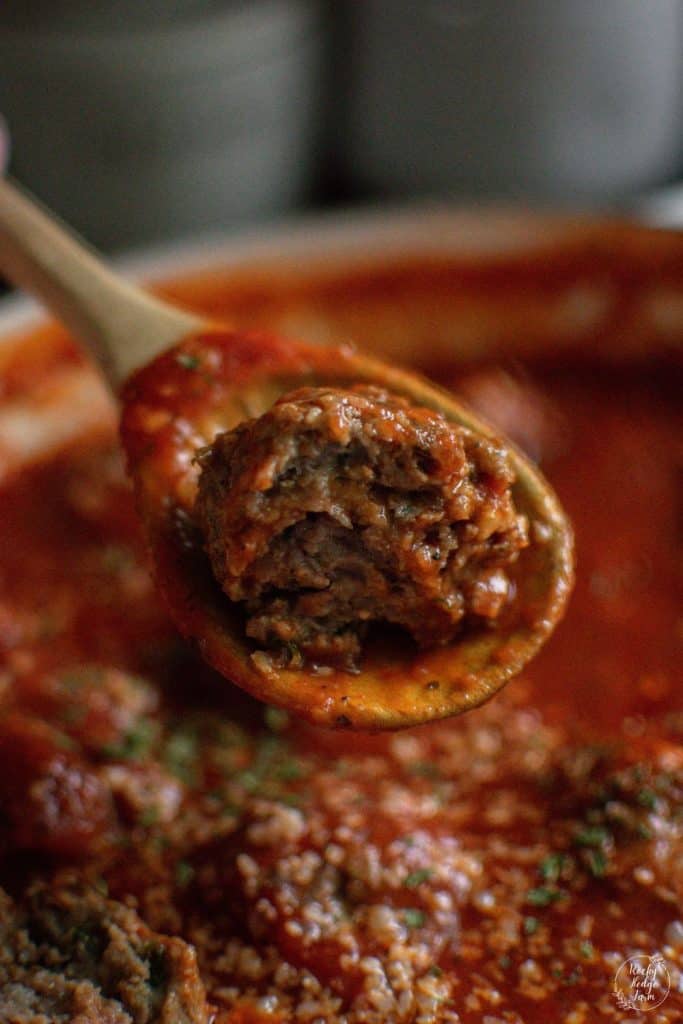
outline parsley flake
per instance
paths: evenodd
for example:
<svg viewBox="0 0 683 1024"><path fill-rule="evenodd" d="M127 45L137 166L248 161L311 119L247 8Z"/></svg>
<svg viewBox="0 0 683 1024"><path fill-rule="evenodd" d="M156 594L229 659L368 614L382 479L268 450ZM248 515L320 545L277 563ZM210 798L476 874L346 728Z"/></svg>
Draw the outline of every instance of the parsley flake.
<svg viewBox="0 0 683 1024"><path fill-rule="evenodd" d="M155 722L149 719L141 719L134 728L130 729L118 742L109 744L102 747L101 752L106 758L114 760L139 760L149 753L157 733L157 726Z"/></svg>
<svg viewBox="0 0 683 1024"><path fill-rule="evenodd" d="M431 761L417 761L410 765L409 771L411 775L434 780L440 780L442 776L438 765Z"/></svg>
<svg viewBox="0 0 683 1024"><path fill-rule="evenodd" d="M565 854L561 853L551 853L539 864L539 873L544 880L550 882L556 882L560 876L561 872L566 860Z"/></svg>
<svg viewBox="0 0 683 1024"><path fill-rule="evenodd" d="M544 907L550 905L563 897L564 893L558 889L551 889L547 887L538 887L529 890L526 895L526 901L535 906Z"/></svg>
<svg viewBox="0 0 683 1024"><path fill-rule="evenodd" d="M588 826L577 833L574 837L574 841L576 845L587 847L599 847L605 844L610 838L610 834L607 829L601 826Z"/></svg>
<svg viewBox="0 0 683 1024"><path fill-rule="evenodd" d="M600 850L594 849L589 851L587 859L589 871L596 878L602 878L606 874L607 862L604 853Z"/></svg>
<svg viewBox="0 0 683 1024"><path fill-rule="evenodd" d="M267 728L274 732L280 732L287 728L289 721L289 716L287 712L277 707L267 706L264 712L264 720Z"/></svg>
<svg viewBox="0 0 683 1024"><path fill-rule="evenodd" d="M425 913L420 908L404 908L403 915L403 919L406 925L410 928L422 928L425 922Z"/></svg>
<svg viewBox="0 0 683 1024"><path fill-rule="evenodd" d="M182 368L192 371L197 370L200 364L199 356L184 352L180 352L175 356L175 360Z"/></svg>
<svg viewBox="0 0 683 1024"><path fill-rule="evenodd" d="M305 776L305 771L301 763L294 759L290 758L282 762L277 768L276 772L277 778L283 781L295 781L300 779Z"/></svg>
<svg viewBox="0 0 683 1024"><path fill-rule="evenodd" d="M194 876L196 870L187 861L181 860L177 862L175 874L177 884L181 887L187 886Z"/></svg>
<svg viewBox="0 0 683 1024"><path fill-rule="evenodd" d="M177 778L186 784L190 785L196 782L197 761L199 754L199 738L195 729L189 728L176 730L167 739L164 750L164 762L169 771Z"/></svg>
<svg viewBox="0 0 683 1024"><path fill-rule="evenodd" d="M139 824L143 827L149 827L159 822L159 812L158 808L154 806L151 806L144 809L139 816Z"/></svg>
<svg viewBox="0 0 683 1024"><path fill-rule="evenodd" d="M433 869L429 868L422 868L414 871L407 875L403 883L406 888L413 889L418 887L423 883L429 880L433 873Z"/></svg>

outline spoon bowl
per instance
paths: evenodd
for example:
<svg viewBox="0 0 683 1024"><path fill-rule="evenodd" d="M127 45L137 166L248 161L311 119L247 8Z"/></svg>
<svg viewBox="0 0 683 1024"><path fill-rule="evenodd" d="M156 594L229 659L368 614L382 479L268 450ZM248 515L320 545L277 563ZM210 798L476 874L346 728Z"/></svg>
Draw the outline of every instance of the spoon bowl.
<svg viewBox="0 0 683 1024"><path fill-rule="evenodd" d="M150 549L154 574L176 626L218 672L256 696L320 725L372 729L401 728L461 713L489 699L534 656L562 616L573 581L573 544L571 527L553 491L536 468L511 442L505 441L516 479L512 492L517 510L530 520L530 542L513 567L514 596L494 628L466 628L452 644L421 652L389 633L368 646L357 675L333 669L278 668L256 651L245 634L243 611L228 599L214 578L193 515L199 471L194 457L219 434L265 411L283 394L300 386L375 384L476 433L496 440L496 434L453 396L410 372L389 366L347 347L333 348L257 333L239 333L173 307L120 279L55 219L7 181L0 182L0 267L13 282L35 293L89 349L115 392L134 370L122 391L122 439Z"/></svg>
<svg viewBox="0 0 683 1024"><path fill-rule="evenodd" d="M557 498L531 462L508 442L516 480L513 491L516 506L532 523L530 542L514 568L515 596L500 625L467 629L453 644L421 652L392 634L368 646L357 675L333 669L278 668L258 653L245 635L243 611L226 597L213 576L201 537L192 521L199 473L195 457L217 434L267 410L280 395L296 387L329 385L342 388L360 383L381 385L411 402L438 411L449 420L487 438L496 434L450 394L412 373L382 363L348 348L328 348L256 333L235 333L216 328L187 339L134 375L123 389L122 437L150 545L157 582L177 626L216 670L262 700L288 709L318 725L371 729L394 729L454 715L477 706L493 695L533 657L561 617L572 583L572 534Z"/></svg>

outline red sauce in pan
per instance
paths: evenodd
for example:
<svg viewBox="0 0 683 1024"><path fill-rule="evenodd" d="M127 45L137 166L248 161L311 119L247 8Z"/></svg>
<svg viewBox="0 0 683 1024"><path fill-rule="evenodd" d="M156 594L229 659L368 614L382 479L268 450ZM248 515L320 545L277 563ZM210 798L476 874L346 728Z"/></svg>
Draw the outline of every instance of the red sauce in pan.
<svg viewBox="0 0 683 1024"><path fill-rule="evenodd" d="M615 996L615 976L628 957L663 956L670 987L652 1019L675 1022L683 1016L683 769L680 384L670 373L529 365L442 369L440 379L463 393L537 456L577 527L578 581L566 619L528 670L487 706L458 719L389 736L335 734L299 724L225 686L181 644L163 613L147 574L136 517L113 437L93 438L7 481L1 493L0 542L0 881L16 895L32 876L51 878L70 870L132 903L154 931L181 935L196 946L210 1006L218 1024L254 1021L399 1022L522 1022L621 1020L628 1015Z"/></svg>

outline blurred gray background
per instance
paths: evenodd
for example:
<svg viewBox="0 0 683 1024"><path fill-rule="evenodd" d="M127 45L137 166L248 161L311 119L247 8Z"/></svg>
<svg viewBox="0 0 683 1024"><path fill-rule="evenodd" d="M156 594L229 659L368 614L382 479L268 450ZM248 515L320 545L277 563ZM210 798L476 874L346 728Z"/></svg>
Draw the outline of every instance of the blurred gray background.
<svg viewBox="0 0 683 1024"><path fill-rule="evenodd" d="M683 0L327 0L4 0L0 6L0 106L11 135L11 173L98 245L108 250L220 231L306 209L430 196L476 202L508 200L605 209L629 209L644 204L676 220L676 183L683 172Z"/></svg>

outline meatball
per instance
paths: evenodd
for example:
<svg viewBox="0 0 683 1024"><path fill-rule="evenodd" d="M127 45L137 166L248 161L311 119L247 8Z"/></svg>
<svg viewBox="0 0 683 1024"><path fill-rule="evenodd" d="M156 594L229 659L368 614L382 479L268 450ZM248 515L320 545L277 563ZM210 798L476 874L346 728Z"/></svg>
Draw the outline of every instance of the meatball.
<svg viewBox="0 0 683 1024"><path fill-rule="evenodd" d="M113 824L113 806L107 786L67 735L48 723L19 711L10 711L0 717L0 850L7 847L60 856L87 856L99 846Z"/></svg>
<svg viewBox="0 0 683 1024"><path fill-rule="evenodd" d="M199 455L200 477L195 511L214 574L229 598L245 605L247 635L283 665L335 666L354 671L358 665L363 637L371 622L391 623L408 631L420 647L449 643L467 619L494 623L509 599L510 581L507 570L527 543L527 523L514 506L511 492L514 476L505 448L377 386L359 386L346 390L321 387L303 388L283 396L268 413L221 434Z"/></svg>
<svg viewBox="0 0 683 1024"><path fill-rule="evenodd" d="M95 890L74 890L40 885L31 892L24 906L18 907L0 889L0 1019L15 1024L74 1024L207 1024L209 1017L193 949L180 939L163 937L150 931L131 908L104 898Z"/></svg>

